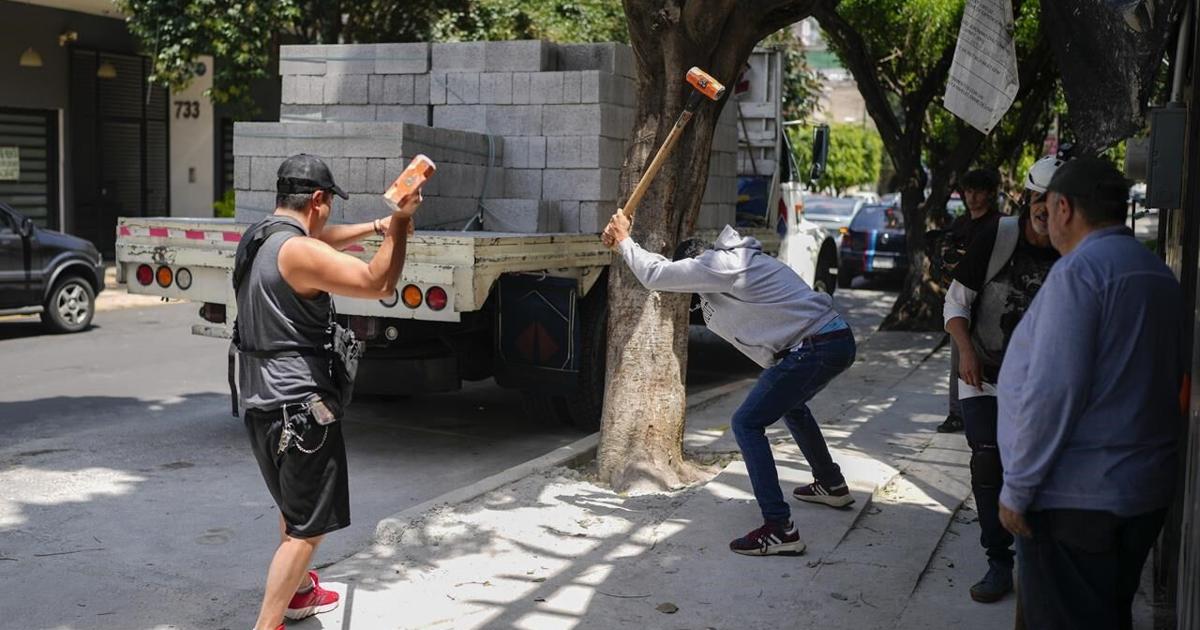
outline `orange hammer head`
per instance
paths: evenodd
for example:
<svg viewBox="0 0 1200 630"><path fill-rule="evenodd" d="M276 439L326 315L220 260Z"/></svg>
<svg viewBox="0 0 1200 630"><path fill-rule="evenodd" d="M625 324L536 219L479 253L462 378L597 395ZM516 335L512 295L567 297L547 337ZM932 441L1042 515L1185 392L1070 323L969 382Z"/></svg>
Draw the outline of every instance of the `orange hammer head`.
<svg viewBox="0 0 1200 630"><path fill-rule="evenodd" d="M696 67L692 67L688 72L686 76L687 81L699 92L711 100L716 101L722 97L725 91L725 87L718 81L710 75Z"/></svg>

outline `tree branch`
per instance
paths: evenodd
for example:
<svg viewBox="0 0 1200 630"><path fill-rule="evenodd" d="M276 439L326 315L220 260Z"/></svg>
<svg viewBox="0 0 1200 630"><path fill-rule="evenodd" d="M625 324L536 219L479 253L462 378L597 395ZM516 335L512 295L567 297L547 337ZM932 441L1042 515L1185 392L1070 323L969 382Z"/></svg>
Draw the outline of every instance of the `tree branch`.
<svg viewBox="0 0 1200 630"><path fill-rule="evenodd" d="M812 15L816 17L854 78L867 108L894 162L904 153L904 129L889 105L885 91L879 79L874 60L870 58L867 45L860 33L835 11L835 0L824 0L814 5Z"/></svg>

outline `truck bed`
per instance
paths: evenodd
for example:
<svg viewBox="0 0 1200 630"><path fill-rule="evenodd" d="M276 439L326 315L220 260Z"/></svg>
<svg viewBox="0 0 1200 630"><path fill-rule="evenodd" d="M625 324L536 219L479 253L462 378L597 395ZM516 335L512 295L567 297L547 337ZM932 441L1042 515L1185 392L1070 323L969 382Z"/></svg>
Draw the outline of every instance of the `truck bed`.
<svg viewBox="0 0 1200 630"><path fill-rule="evenodd" d="M398 286L414 284L420 287L442 286L451 297L445 310L437 313L426 308L409 309L401 304L385 305L384 301L337 298L337 311L347 314L449 321L457 321L459 313L480 310L501 273L538 272L579 279L581 294L586 294L613 256L595 234L525 234L490 232L447 232L418 230L409 241L404 271ZM201 219L145 217L118 219L116 252L118 280L127 284L130 292L180 299L233 305L232 289L229 280L238 241L247 225L230 219ZM156 281L144 286L135 280L136 268L144 264L155 268L167 266L175 273L186 267L194 279L189 289L180 288L177 283L164 287ZM380 238L372 236L344 252L369 261L379 246Z"/></svg>

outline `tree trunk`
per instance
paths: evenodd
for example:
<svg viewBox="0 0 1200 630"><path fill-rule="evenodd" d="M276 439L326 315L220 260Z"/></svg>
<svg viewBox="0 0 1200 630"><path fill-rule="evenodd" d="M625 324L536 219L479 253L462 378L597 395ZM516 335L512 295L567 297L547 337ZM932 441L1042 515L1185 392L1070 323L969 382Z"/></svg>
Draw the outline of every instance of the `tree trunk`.
<svg viewBox="0 0 1200 630"><path fill-rule="evenodd" d="M607 373L598 462L600 478L619 491L654 491L678 487L698 479L698 469L684 459L682 448L684 425L689 295L646 292L620 259L610 267ZM640 175L670 131L692 90L684 78L689 68L697 65L730 88L758 40L806 15L811 2L759 2L753 11L732 0L684 3L667 0L625 0L625 9L637 65L637 103L632 144L621 173L621 199L628 198ZM724 100L702 104L638 207L631 237L646 250L670 257L677 242L692 232L706 185L711 144Z"/></svg>

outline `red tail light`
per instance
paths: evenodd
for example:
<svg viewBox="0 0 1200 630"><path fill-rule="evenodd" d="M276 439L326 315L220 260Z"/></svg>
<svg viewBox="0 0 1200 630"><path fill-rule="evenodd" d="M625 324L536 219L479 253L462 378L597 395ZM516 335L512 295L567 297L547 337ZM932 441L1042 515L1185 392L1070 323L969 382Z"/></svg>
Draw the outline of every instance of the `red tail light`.
<svg viewBox="0 0 1200 630"><path fill-rule="evenodd" d="M136 278L139 284L146 286L150 285L154 280L154 271L149 265L143 264L138 267L136 273Z"/></svg>
<svg viewBox="0 0 1200 630"><path fill-rule="evenodd" d="M448 302L448 297L446 292L442 287L433 286L426 293L425 300L427 305L431 310L438 311L443 310L446 306Z"/></svg>

